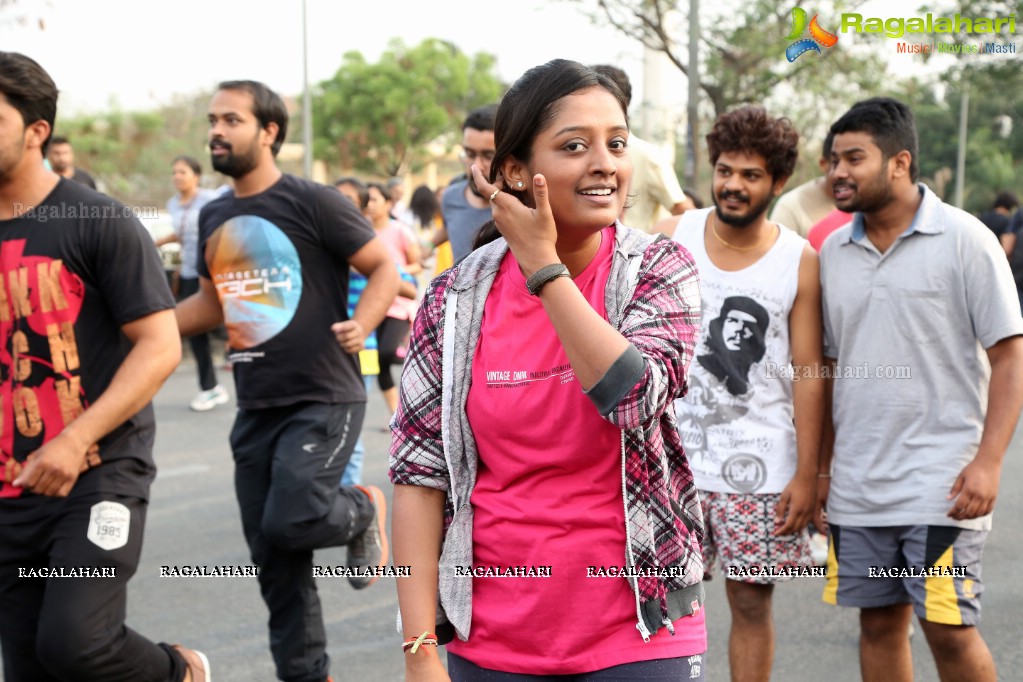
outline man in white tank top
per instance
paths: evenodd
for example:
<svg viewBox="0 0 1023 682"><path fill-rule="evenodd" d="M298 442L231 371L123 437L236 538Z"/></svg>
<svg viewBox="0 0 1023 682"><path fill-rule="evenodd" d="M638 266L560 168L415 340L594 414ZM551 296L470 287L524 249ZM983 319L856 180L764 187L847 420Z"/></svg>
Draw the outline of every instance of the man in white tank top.
<svg viewBox="0 0 1023 682"><path fill-rule="evenodd" d="M707 569L719 555L732 617L728 651L732 680L769 680L775 648L771 604L774 583L814 572L806 529L815 505L818 448L823 416L823 385L818 373L822 360L822 332L818 256L803 237L765 218L772 200L780 194L796 162L798 136L788 120L771 118L762 108L747 106L719 117L707 139L713 169L713 208L687 211L677 222L672 237L692 253L701 277L702 338L690 371L688 395L675 401L679 428L701 496L707 530L703 548Z"/></svg>

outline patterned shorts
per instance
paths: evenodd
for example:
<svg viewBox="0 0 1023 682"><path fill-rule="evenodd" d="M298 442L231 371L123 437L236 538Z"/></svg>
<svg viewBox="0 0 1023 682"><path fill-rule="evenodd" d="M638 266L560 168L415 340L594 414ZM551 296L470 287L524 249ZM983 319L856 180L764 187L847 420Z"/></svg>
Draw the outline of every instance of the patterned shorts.
<svg viewBox="0 0 1023 682"><path fill-rule="evenodd" d="M781 494L752 494L711 492L699 490L706 531L702 547L705 569L708 573L719 556L721 569L727 579L759 584L772 584L789 580L794 576L784 574L785 570L813 566L813 561L808 532L805 528L796 534L784 536L773 536L776 525L774 516Z"/></svg>

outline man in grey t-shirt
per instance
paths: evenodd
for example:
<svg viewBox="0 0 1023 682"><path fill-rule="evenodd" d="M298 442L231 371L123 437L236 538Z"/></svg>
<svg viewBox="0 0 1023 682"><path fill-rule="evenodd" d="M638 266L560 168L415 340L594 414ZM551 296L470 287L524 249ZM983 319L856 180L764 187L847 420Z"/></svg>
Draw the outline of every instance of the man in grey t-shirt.
<svg viewBox="0 0 1023 682"><path fill-rule="evenodd" d="M475 164L485 177L489 176L491 163L495 153L494 128L497 105L493 104L472 111L464 121L462 129L462 150L460 157L465 169L465 178L452 183L442 194L441 209L446 234L435 237L435 243L440 244L446 239L451 243L453 261L457 263L472 251L473 239L481 226L491 220L491 210L488 197L482 196L472 179L471 166Z"/></svg>
<svg viewBox="0 0 1023 682"><path fill-rule="evenodd" d="M980 556L991 522L1002 461L1023 405L1023 325L1008 264L995 236L971 215L946 204L917 180L917 136L912 112L896 99L876 98L857 103L830 128L834 137L828 173L838 209L856 212L852 222L829 237L820 251L826 355L831 360L833 432L826 424L819 471L818 523L823 523L825 503L830 540L826 602L861 608L861 664L863 679L912 680L912 660L906 632L913 610L919 618L942 679L996 680L994 661L976 627L980 619Z"/></svg>

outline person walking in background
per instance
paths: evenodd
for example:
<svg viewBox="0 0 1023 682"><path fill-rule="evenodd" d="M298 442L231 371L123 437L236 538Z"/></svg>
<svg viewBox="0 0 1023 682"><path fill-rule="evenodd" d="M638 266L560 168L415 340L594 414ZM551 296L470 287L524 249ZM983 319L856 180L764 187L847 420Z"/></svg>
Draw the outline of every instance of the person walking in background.
<svg viewBox="0 0 1023 682"><path fill-rule="evenodd" d="M420 185L413 193L409 207L414 219L412 225L414 231L424 249L423 260L424 268L428 265L430 256L443 259L442 265L450 259L450 244L446 241L441 242L441 246L447 245L444 254L439 254L434 246L437 242L438 236L444 233L444 224L441 212L439 194L425 185ZM451 265L447 263L439 272Z"/></svg>
<svg viewBox="0 0 1023 682"><path fill-rule="evenodd" d="M386 317L377 330L377 338L380 364L378 382L390 415L394 414L398 404L398 392L392 373L392 367L402 363L406 349L407 339L416 310L415 293L411 298L398 294L387 311ZM371 182L368 186L368 203L365 212L378 237L386 246L397 266L407 273L414 276L421 271L421 250L418 240L408 227L391 217L392 202L384 186Z"/></svg>
<svg viewBox="0 0 1023 682"><path fill-rule="evenodd" d="M653 232L654 225L668 215L679 215L695 207L682 189L671 163L663 152L655 145L632 134L629 141L629 152L633 167L633 176L628 190L629 198L621 219L626 225L648 232ZM593 68L604 73L615 81L626 98L627 105L631 103L632 89L628 75L621 69L612 65L598 65Z"/></svg>
<svg viewBox="0 0 1023 682"><path fill-rule="evenodd" d="M450 242L453 263L458 262L471 252L474 238L479 228L492 218L490 204L477 187L470 172L470 167L475 164L487 177L494 155L494 120L498 104L492 104L472 110L462 124L462 151L459 156L465 170L465 178L451 183L442 193L441 208L445 231L434 238L434 243L438 245L446 241Z"/></svg>
<svg viewBox="0 0 1023 682"><path fill-rule="evenodd" d="M827 419L822 443L816 523L829 529L828 579L823 601L859 609L861 671L863 680L912 681L913 663L906 631L913 613L917 615L942 680L995 681L995 663L977 628L981 614L981 557L991 525L1004 455L1017 425L1023 399L1023 323L1007 259L993 234L976 218L943 202L919 180L917 131L912 111L900 101L881 97L858 102L830 127L833 137L828 176L838 208L855 213L852 222L834 233L821 248L821 264L826 356L831 365Z"/></svg>
<svg viewBox="0 0 1023 682"><path fill-rule="evenodd" d="M813 565L807 527L813 513L817 484L817 462L823 415L823 384L820 375L822 334L818 256L804 239L766 216L769 203L782 191L795 166L798 154L798 135L787 119L771 117L762 107L743 106L719 117L707 137L708 154L713 170L712 208L686 211L679 219L673 238L690 251L699 270L703 339L689 376L689 393L675 402L680 432L699 489L706 531L702 547L706 570L719 558L731 617L728 653L732 679L752 682L770 679L776 635L772 615L775 584L792 579L790 571Z"/></svg>
<svg viewBox="0 0 1023 682"><path fill-rule="evenodd" d="M178 275L178 296L183 299L195 294L199 288L199 277L197 268L198 220L201 209L218 195L216 191L200 187L201 165L196 159L186 156L177 156L172 163L172 180L177 193L169 199L166 206L171 218L174 229L173 234L156 241L156 247L175 242L181 244L181 263ZM229 396L225 388L218 383L210 348L209 334L202 333L189 337L189 343L197 365L200 392L188 405L194 411L208 411L229 401Z"/></svg>
<svg viewBox="0 0 1023 682"><path fill-rule="evenodd" d="M3 338L0 431L0 635L4 678L9 682L209 682L210 666L202 652L153 642L126 626L127 585L139 565L151 484L157 471L152 456L156 424L150 401L179 362L181 348L173 313L174 301L149 234L124 205L45 169L43 158L56 117L58 92L53 80L37 62L19 53L0 52L0 275L0 334Z"/></svg>
<svg viewBox="0 0 1023 682"><path fill-rule="evenodd" d="M376 330L367 335L364 348L359 351L359 361L367 396L372 390L372 377L379 375L380 369ZM362 212L366 210L369 200L369 189L363 182L353 177L343 177L335 181L335 187ZM362 470L365 453L364 440L360 429L352 455L341 479L341 486L357 485L362 482ZM367 278L353 268L349 273L349 284L348 307L349 316L352 317L367 283ZM415 299L417 292L417 280L399 267L401 282L399 286L399 296L410 299Z"/></svg>
<svg viewBox="0 0 1023 682"><path fill-rule="evenodd" d="M386 195L391 202L391 217L407 227L412 227L415 216L404 200L405 192L405 185L403 179L396 177L391 177L386 184Z"/></svg>
<svg viewBox="0 0 1023 682"><path fill-rule="evenodd" d="M67 179L77 182L95 190L97 186L95 181L90 174L75 166L74 159L74 150L68 138L60 136L54 136L49 143L46 154L46 158L54 172Z"/></svg>
<svg viewBox="0 0 1023 682"><path fill-rule="evenodd" d="M372 390L372 378L379 374L379 356L375 329L367 334L363 349L358 354L360 369L367 397ZM355 177L341 177L335 181L334 186L344 196L364 215L369 198L367 185ZM342 476L340 483L342 487L362 484L362 474L365 451L364 439L360 428L352 454ZM349 319L353 316L356 307L368 280L354 268L349 269L348 309Z"/></svg>
<svg viewBox="0 0 1023 682"><path fill-rule="evenodd" d="M674 420L673 400L684 391L700 318L695 264L681 247L618 224L630 175L626 102L613 80L576 62L556 60L527 71L507 92L496 115L496 150L489 181L473 166L473 181L489 200L503 237L478 249L431 283L419 315L402 379L400 408L393 422L390 476L394 485L395 563L411 566L411 576L397 581L408 679L448 680L433 644L445 642L451 680L594 680L705 679L700 504ZM546 577L475 577L466 567L548 566ZM586 567L614 567L608 575L595 574Z"/></svg>
<svg viewBox="0 0 1023 682"><path fill-rule="evenodd" d="M234 191L220 196L202 209L199 222L199 292L178 304L177 319L182 334L189 337L226 321L239 410L229 439L235 463L235 487L246 541L258 570L260 590L269 610L270 647L280 680L327 680L330 666L324 624L312 570L314 549L347 545L349 566L361 569L347 579L355 588L366 588L378 578L371 569L387 565L386 498L377 486L338 487L364 417L366 397L357 358L368 332L376 327L398 290L398 275L390 254L355 207L336 190L282 173L274 160L285 138L289 116L282 99L262 83L251 81L221 82L209 105L209 143L213 168L233 179ZM349 265L367 276L368 282L351 319L346 312Z"/></svg>
<svg viewBox="0 0 1023 682"><path fill-rule="evenodd" d="M841 214L835 214L836 208L834 198L826 176L830 154L831 137L829 134L824 142L821 156L818 162L821 172L820 176L798 186L779 197L770 212L770 219L791 229L801 236L808 239L817 251L829 233L824 233L821 228L811 239L811 231L822 222L832 231L849 221L849 217L846 213L845 220L841 220Z"/></svg>
<svg viewBox="0 0 1023 682"><path fill-rule="evenodd" d="M992 208L981 215L980 219L998 238L1007 256L1011 256L1015 246L1017 234L1011 229L1013 215L1019 208L1019 200L1013 192L1001 192L996 195Z"/></svg>
<svg viewBox="0 0 1023 682"><path fill-rule="evenodd" d="M430 235L438 228L443 227L443 220L441 216L441 208L437 193L425 185L421 185L413 192L409 206L413 219L411 225L418 235Z"/></svg>

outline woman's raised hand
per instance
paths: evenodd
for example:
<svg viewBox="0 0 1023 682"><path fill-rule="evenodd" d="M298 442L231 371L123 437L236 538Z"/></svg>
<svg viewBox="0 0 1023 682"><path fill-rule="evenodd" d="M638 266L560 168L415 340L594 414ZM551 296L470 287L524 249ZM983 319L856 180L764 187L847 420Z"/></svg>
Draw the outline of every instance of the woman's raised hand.
<svg viewBox="0 0 1023 682"><path fill-rule="evenodd" d="M560 262L556 249L557 231L548 198L548 190L544 176L539 174L532 177L535 208L528 207L517 198L503 191L506 182L500 176L494 184L488 183L474 164L471 169L475 183L483 195L490 198L493 218L498 229L505 239L527 277L544 266Z"/></svg>

